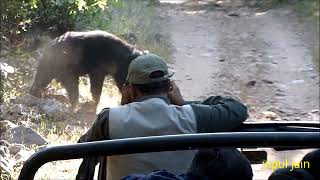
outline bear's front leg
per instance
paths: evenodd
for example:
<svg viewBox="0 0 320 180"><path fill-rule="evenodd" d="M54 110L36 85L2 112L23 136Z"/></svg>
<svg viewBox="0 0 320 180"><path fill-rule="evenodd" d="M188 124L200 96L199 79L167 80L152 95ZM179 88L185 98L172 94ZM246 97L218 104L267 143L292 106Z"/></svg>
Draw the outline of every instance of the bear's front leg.
<svg viewBox="0 0 320 180"><path fill-rule="evenodd" d="M60 80L62 84L65 88L68 94L69 102L71 105L73 109L77 106L78 102L79 94L79 76L73 74L68 76L67 76L63 79Z"/></svg>
<svg viewBox="0 0 320 180"><path fill-rule="evenodd" d="M91 90L92 96L95 103L95 106L97 106L100 100L100 98L102 90L105 74L101 72L98 71L96 72L89 73L91 88L90 86Z"/></svg>
<svg viewBox="0 0 320 180"><path fill-rule="evenodd" d="M34 81L30 90L29 89L29 94L30 94L37 97L42 98L41 93L41 92L54 78L51 72L51 71L46 68L39 66L38 66L34 80Z"/></svg>

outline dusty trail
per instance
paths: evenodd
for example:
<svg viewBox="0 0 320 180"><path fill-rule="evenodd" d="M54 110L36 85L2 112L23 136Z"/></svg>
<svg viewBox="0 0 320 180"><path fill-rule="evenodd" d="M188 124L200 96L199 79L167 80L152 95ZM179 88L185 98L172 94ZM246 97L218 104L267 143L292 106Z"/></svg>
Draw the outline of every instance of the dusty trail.
<svg viewBox="0 0 320 180"><path fill-rule="evenodd" d="M166 25L176 51L172 58L172 67L175 74L174 76L184 95L187 99L200 99L207 96L220 94L238 97L250 107L251 117L255 118L263 111L269 110L279 114L282 120L316 120L319 107L319 74L316 67L312 61L311 51L303 39L306 28L299 22L294 13L287 10L271 10L260 14L251 9L243 6L239 0L238 3L206 4L191 2L180 4L165 4L161 5L161 11L168 21Z"/></svg>
<svg viewBox="0 0 320 180"><path fill-rule="evenodd" d="M172 56L170 67L175 73L174 78L179 86L185 98L189 100L199 100L212 95L226 95L241 99L249 107L250 115L250 120L312 120L319 121L319 72L313 62L310 47L318 43L318 38L312 38L312 31L299 21L295 14L287 10L272 10L258 14L254 9L244 6L241 0L223 0L219 1L211 0L198 1L194 0L165 0L171 2L186 2L182 4L167 4L162 0L162 4L159 7L159 14L164 18L167 31L170 35L175 52ZM86 132L96 118L96 113L88 105L81 108L74 116L64 132ZM57 168L59 178L67 178L74 177L81 160L73 160L62 166L63 162L59 163L48 164L42 167L36 177L47 177L47 169ZM268 161L299 161L306 151L293 151L275 152L268 149ZM103 101L98 108L98 112L104 107L118 105L120 96L110 97L106 91L102 96ZM272 169L265 169L260 165L253 165L254 173L254 179L258 180L267 179ZM266 111L275 113L268 116L262 113ZM119 94L118 90L113 89L111 94ZM87 95L90 89L86 89Z"/></svg>
<svg viewBox="0 0 320 180"><path fill-rule="evenodd" d="M288 10L278 9L260 13L254 9L244 6L241 0L225 1L220 5L211 0L207 0L208 4L203 1L193 1L187 2L183 0L166 0L170 2L185 2L181 4L168 4L163 1L158 9L160 15L165 21L164 26L170 36L175 51L170 60L170 67L174 73L174 78L181 90L184 97L189 100L199 100L212 95L226 95L238 98L249 107L250 115L249 120L255 121L270 120L310 120L319 121L319 72L313 62L310 47L314 44L319 43L316 38L310 39L314 41L304 41L314 34L298 20L294 13ZM276 152L267 148L269 162L287 160L296 162L300 160L308 150L298 151L290 151ZM264 169L262 165L253 165L254 173L254 179L259 180L267 179L272 170ZM96 116L94 112L90 113L85 112L77 115L86 121L75 122L76 125L86 126L91 125ZM118 104L117 97L111 99L103 95L104 102L115 102L111 105ZM99 111L105 106L101 102Z"/></svg>
<svg viewBox="0 0 320 180"><path fill-rule="evenodd" d="M222 4L207 0L208 1L192 1L179 4L169 4L163 3L160 7L161 15L167 20L166 27L170 35L175 52L171 60L171 68L175 73L174 78L179 86L185 98L193 100L202 99L210 95L227 95L239 98L249 107L251 121L268 120L310 120L319 121L319 73L318 69L312 60L312 53L309 48L318 42L318 38L314 38L310 41L304 41L313 35L309 27L305 27L293 12L283 9L278 9L260 13L253 9L244 6L240 0L229 3L221 0ZM268 149L268 161L299 161L307 151L291 151L275 152ZM253 165L254 173L254 179L266 179L272 171L264 168L260 165Z"/></svg>

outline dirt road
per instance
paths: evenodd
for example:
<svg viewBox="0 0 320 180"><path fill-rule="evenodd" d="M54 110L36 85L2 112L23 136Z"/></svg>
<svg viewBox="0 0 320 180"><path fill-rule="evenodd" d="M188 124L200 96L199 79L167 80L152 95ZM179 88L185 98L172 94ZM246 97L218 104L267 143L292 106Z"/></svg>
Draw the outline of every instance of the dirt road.
<svg viewBox="0 0 320 180"><path fill-rule="evenodd" d="M239 98L250 108L250 120L254 121L271 120L310 120L319 121L319 73L318 68L312 60L312 46L319 41L314 36L313 26L307 27L305 23L300 21L295 13L287 9L277 9L261 12L246 6L240 1L199 1L169 1L162 1L159 11L166 22L165 26L171 38L175 51L171 60L171 69L175 72L174 77L186 99L198 100L211 95L227 95ZM299 161L306 151L286 151L277 153L268 149L269 161ZM255 179L266 179L271 172L271 170L258 165L253 165Z"/></svg>
<svg viewBox="0 0 320 180"><path fill-rule="evenodd" d="M295 13L287 9L276 9L262 12L244 5L241 0L225 1L216 1L209 0L205 1L163 0L158 8L159 14L165 23L163 25L169 35L175 50L170 61L171 70L175 73L174 78L186 99L191 100L199 100L212 95L226 95L238 98L249 107L251 121L278 120L309 120L319 121L319 71L312 59L311 49L314 44L319 43L315 37L313 28L300 21ZM289 160L296 162L300 160L307 151L292 151L276 152L268 149L268 162ZM259 180L266 179L272 171L268 169L264 169L262 165L253 165L254 173L254 179ZM103 93L104 102L113 103L106 105L99 103L98 112L104 107L118 104L119 96L115 96L111 99ZM90 125L95 118L95 114L86 112L78 115L83 119L93 120L89 122L85 121L85 126Z"/></svg>
<svg viewBox="0 0 320 180"><path fill-rule="evenodd" d="M311 45L317 42L317 38L313 38L313 42L305 42L311 28L300 22L294 12L284 9L279 9L260 12L255 9L246 7L239 1L228 3L209 1L192 1L181 4L164 4L160 7L162 15L167 21L166 28L171 37L175 52L172 58L172 68L175 73L174 77L180 86L184 96L189 99L200 99L210 95L230 95L239 98L249 106L252 119L257 119L259 114L263 111L271 111L279 115L282 120L318 120L319 98L319 73L316 66L312 60Z"/></svg>

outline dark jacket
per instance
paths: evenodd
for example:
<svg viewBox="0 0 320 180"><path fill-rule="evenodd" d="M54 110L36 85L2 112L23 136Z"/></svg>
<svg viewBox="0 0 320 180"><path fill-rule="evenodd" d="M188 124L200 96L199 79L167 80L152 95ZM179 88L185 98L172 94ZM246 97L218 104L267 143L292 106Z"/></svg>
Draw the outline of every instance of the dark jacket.
<svg viewBox="0 0 320 180"><path fill-rule="evenodd" d="M186 102L186 104L190 104L194 113L196 119L197 127L197 133L223 132L232 130L242 124L248 117L247 110L246 106L235 100L230 98L224 98L220 96L214 96L209 98L202 102ZM106 108L98 115L97 119L92 127L88 131L88 132L81 137L78 142L86 142L104 140L109 140L109 125L108 121L109 115L109 108ZM92 158L84 158L82 163L79 168L77 179L93 179L94 172L96 164L100 162L99 179L105 179L105 171L107 163L104 157L96 157ZM149 97L143 97L137 101L142 101L149 98L154 98L154 96ZM164 98L168 101L170 101L164 97L159 98Z"/></svg>

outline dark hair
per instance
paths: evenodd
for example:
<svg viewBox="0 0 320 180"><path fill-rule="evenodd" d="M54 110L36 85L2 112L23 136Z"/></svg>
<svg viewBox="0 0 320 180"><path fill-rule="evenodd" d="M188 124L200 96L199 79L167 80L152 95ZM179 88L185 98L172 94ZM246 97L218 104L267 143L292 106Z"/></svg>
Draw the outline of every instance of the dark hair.
<svg viewBox="0 0 320 180"><path fill-rule="evenodd" d="M248 180L252 180L253 174L251 165L248 159L244 156L238 150L234 148L214 148L212 149L200 149L196 154L188 171L190 173L194 173L202 176L208 179L223 180L231 180L235 179Z"/></svg>
<svg viewBox="0 0 320 180"><path fill-rule="evenodd" d="M145 84L133 84L134 87L138 89L141 93L148 95L156 94L160 93L164 93L168 92L171 86L169 78L168 80L163 80L165 81L151 83Z"/></svg>
<svg viewBox="0 0 320 180"><path fill-rule="evenodd" d="M304 169L297 169L285 168L283 169L278 169L273 172L268 179L269 180L314 180L314 178Z"/></svg>
<svg viewBox="0 0 320 180"><path fill-rule="evenodd" d="M306 162L310 163L310 167L309 168L305 168L305 170L309 172L315 179L320 179L320 171L319 173L320 165L320 149L318 149L311 152L310 152L303 157L302 162Z"/></svg>

